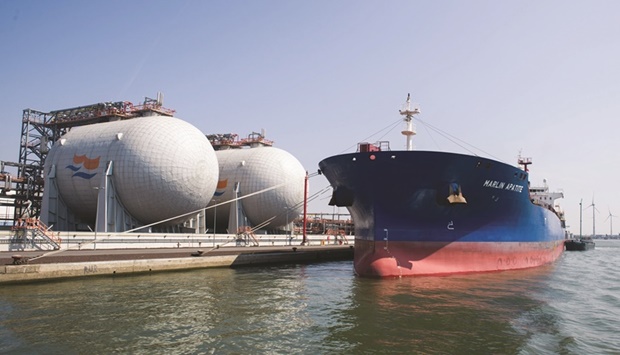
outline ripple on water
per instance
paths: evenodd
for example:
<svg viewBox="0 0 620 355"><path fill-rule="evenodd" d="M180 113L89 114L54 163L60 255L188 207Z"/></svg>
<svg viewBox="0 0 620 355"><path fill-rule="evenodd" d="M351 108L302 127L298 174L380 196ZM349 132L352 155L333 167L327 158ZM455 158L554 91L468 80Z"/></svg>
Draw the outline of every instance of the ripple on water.
<svg viewBox="0 0 620 355"><path fill-rule="evenodd" d="M65 354L70 353L127 353L142 354L239 353L251 351L257 353L465 353L528 354L549 353L572 354L597 353L620 353L617 322L620 317L619 290L620 266L616 256L620 250L620 241L583 253L564 253L555 264L533 269L497 273L379 280L355 277L351 261L305 265L287 265L238 269L215 269L110 278L98 278L0 288L0 352Z"/></svg>

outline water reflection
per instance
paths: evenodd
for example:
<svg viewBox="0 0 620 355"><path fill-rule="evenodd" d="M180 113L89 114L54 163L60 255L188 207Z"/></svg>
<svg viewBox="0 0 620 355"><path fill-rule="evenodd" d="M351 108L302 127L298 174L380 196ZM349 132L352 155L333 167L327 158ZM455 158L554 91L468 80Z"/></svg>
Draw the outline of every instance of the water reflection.
<svg viewBox="0 0 620 355"><path fill-rule="evenodd" d="M331 316L333 308L346 308L351 298L329 290L333 288L343 289L354 280L351 273L339 271L326 280L317 275L315 266L294 266L235 270L225 269L124 277L109 279L89 279L3 288L0 292L0 308L3 312L0 322L0 352L90 353L115 352L148 353L212 353L216 352L237 353L251 349L261 352L304 352L309 348L320 345L330 328L340 326L338 319ZM323 273L331 273L329 263L319 268Z"/></svg>
<svg viewBox="0 0 620 355"><path fill-rule="evenodd" d="M530 335L521 331L521 324L515 321L527 313L545 306L545 301L531 297L536 289L542 288L547 283L553 266L535 269L509 272L441 277L408 278L387 280L356 279L353 290L354 302L348 312L350 318L355 319L356 326L345 337L355 339L360 345L357 350L364 351L371 349L397 353L406 351L459 353L466 349L468 353L474 352L515 353L522 347Z"/></svg>

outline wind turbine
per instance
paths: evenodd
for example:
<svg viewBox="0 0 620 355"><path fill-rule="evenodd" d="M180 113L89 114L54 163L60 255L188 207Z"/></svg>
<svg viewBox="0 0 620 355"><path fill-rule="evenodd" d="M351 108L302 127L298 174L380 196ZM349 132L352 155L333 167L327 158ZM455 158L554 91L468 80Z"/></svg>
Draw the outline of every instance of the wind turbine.
<svg viewBox="0 0 620 355"><path fill-rule="evenodd" d="M613 230L612 226L613 218L618 216L612 214L609 208L608 209L609 213L605 221L610 220L610 236L613 236Z"/></svg>
<svg viewBox="0 0 620 355"><path fill-rule="evenodd" d="M592 201L591 205L587 206L586 209L587 209L590 207L594 208L593 209L593 233L592 238L595 238L596 235L595 230L595 212L599 212L597 208L595 206L594 200L592 197Z"/></svg>
<svg viewBox="0 0 620 355"><path fill-rule="evenodd" d="M579 229L579 234L580 240L582 237L582 209L583 199L581 199L579 204L580 208L580 217L579 222L580 220Z"/></svg>

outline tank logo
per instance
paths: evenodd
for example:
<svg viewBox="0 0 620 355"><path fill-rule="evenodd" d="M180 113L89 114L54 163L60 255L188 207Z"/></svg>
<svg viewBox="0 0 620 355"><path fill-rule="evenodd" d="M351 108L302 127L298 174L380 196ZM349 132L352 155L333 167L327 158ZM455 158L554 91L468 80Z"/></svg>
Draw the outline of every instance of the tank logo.
<svg viewBox="0 0 620 355"><path fill-rule="evenodd" d="M507 190L521 193L523 189L523 185L508 183L492 180L487 180L483 183L483 187L484 187Z"/></svg>
<svg viewBox="0 0 620 355"><path fill-rule="evenodd" d="M228 179L224 179L226 180L220 180L218 181L216 190L214 194L215 197L218 197L224 194L225 192L226 186L227 188Z"/></svg>
<svg viewBox="0 0 620 355"><path fill-rule="evenodd" d="M85 155L78 155L74 154L73 161L74 164L66 166L66 168L71 170L75 173L71 176L75 178L75 176L86 179L90 179L96 175L96 172L92 173L81 171L83 169L92 171L99 167L100 160L100 156L93 158L89 158Z"/></svg>

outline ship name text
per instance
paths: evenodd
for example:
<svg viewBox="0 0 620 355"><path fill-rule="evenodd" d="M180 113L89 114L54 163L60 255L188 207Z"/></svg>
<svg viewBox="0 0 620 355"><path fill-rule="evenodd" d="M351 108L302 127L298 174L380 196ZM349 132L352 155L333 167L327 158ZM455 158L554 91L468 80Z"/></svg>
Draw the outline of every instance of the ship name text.
<svg viewBox="0 0 620 355"><path fill-rule="evenodd" d="M514 184L492 180L487 180L483 183L483 187L484 187L507 190L521 193L523 189L523 185Z"/></svg>

